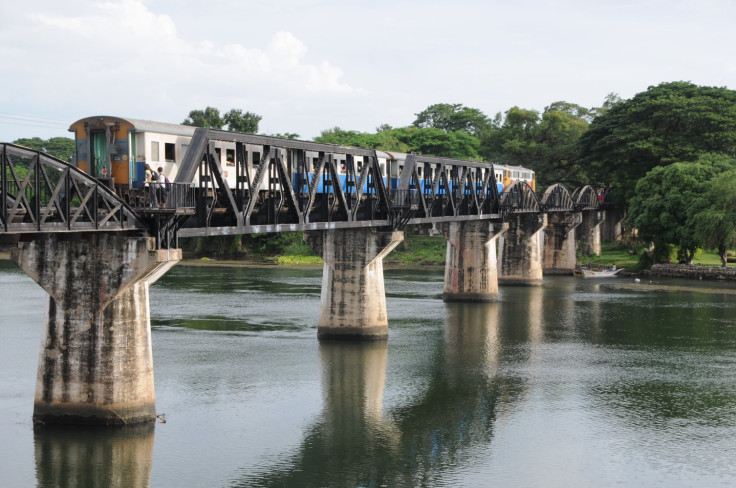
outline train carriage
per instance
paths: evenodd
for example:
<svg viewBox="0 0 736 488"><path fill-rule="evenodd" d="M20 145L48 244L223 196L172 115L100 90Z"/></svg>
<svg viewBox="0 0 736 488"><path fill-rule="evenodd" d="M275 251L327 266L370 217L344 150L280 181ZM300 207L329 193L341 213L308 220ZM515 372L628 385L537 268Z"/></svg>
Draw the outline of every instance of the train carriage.
<svg viewBox="0 0 736 488"><path fill-rule="evenodd" d="M112 116L91 116L72 123L69 130L75 134L77 167L103 181L129 202L133 201L137 191L144 183L145 165L149 164L155 171L159 166L171 181L175 179L195 130L193 126L165 123ZM318 194L335 194L338 184L344 194L354 193L364 162L364 157L337 150L332 155L337 172L335 182L330 172L323 172L315 183L315 173L320 160L320 152L303 150L304 164L298 164L291 150L279 149L280 155L286 163L292 187L297 194L307 194L314 185ZM239 188L248 190L246 181L254 181L264 150L263 146L256 144L244 144L242 157L247 160L248 178L237 175L236 148L235 142L215 141L215 149L222 173L231 189ZM419 186L416 190L428 194L434 184L437 195L449 194L458 177L450 160L443 164L445 175L440 173L440 164L422 161L416 168ZM374 152L386 189L397 190L408 154L404 153L381 151ZM494 177L500 194L516 181L524 181L535 190L535 174L531 169L515 166L494 164ZM370 176L363 182L361 194L367 195L375 192L375 183ZM277 185L269 185L269 190L278 192L281 188ZM193 184L199 185L199 174L195 174ZM472 187L464 184L464 192L470 192ZM475 173L471 170L470 179L475 182Z"/></svg>

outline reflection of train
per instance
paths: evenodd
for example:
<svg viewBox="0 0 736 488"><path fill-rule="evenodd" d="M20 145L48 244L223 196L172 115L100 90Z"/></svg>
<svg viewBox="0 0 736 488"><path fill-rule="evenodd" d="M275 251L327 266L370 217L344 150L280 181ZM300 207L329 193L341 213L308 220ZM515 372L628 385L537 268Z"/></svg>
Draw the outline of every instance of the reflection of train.
<svg viewBox="0 0 736 488"><path fill-rule="evenodd" d="M195 128L190 126L108 116L92 116L74 122L69 130L75 133L77 166L106 183L126 199L143 183L146 162L154 169L161 167L170 180L174 180L188 147ZM403 170L407 154L376 150L375 154L387 189L396 189ZM521 167L494 164L494 171L499 193L517 181L525 181L535 190L535 175L532 170ZM335 154L339 183L343 191L348 191L357 183L356 174L360 174L363 162L362 156L347 157L343 154ZM452 189L453 175L448 172L444 178L436 178L439 164L423 163L416 166L420 190L427 192L432 181L438 180L437 192L441 194ZM215 147L222 171L231 189L236 187L235 152L235 142L217 141ZM297 173L290 160L287 165L290 171L294 192L305 193L313 182L314 170L319 160L319 152L305 151L308 169L311 162L311 170L305 175ZM263 146L255 144L246 144L246 155L250 163L251 178L255 175L263 153ZM329 175L323 175L316 183L318 193L333 193L335 184ZM365 181L363 189L364 194L374 191L372 181ZM193 182L199 182L197 174ZM352 169L345 167L353 163Z"/></svg>

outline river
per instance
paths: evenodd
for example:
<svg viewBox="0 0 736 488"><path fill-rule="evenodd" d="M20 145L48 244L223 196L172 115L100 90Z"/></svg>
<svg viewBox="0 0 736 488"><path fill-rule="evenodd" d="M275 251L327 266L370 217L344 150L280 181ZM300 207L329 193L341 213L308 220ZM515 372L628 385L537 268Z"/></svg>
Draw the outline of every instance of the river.
<svg viewBox="0 0 736 488"><path fill-rule="evenodd" d="M151 315L157 410L167 422L127 429L35 429L31 422L36 371L47 295L9 261L0 261L0 370L4 379L0 385L0 487L83 487L324 487L430 486L435 487L736 487L736 297L733 285L673 282L683 289L636 287L630 278L611 279L611 283L567 277L546 277L542 287L502 287L496 304L459 304L442 302L442 270L385 270L390 339L372 343L319 342L317 338L321 269L177 266L151 288Z"/></svg>

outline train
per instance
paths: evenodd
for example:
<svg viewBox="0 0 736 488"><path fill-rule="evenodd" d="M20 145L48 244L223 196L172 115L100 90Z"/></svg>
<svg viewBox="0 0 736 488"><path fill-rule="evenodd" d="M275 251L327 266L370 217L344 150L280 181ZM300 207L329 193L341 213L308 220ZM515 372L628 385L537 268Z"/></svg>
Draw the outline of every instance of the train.
<svg viewBox="0 0 736 488"><path fill-rule="evenodd" d="M145 167L148 163L154 171L160 166L169 180L174 181L196 128L191 126L112 116L89 116L70 124L69 131L74 133L76 152L76 166L106 184L127 201L132 202L137 191L145 182ZM318 194L335 192L334 185L339 184L345 192L355 183L349 175L359 173L362 165L362 157L356 157L350 160L344 155L338 155L336 163L340 169L338 176L339 182L333 182L327 177L320 178L316 183ZM376 150L375 154L387 190L397 189L407 155L403 153ZM536 174L530 168L493 163L495 179L499 194L517 181L525 182L536 191ZM222 173L231 188L236 187L236 146L234 142L216 141L215 149ZM293 189L298 193L307 192L313 181L319 152L306 151L305 156L312 164L306 176L293 171L290 177ZM247 156L250 160L249 171L252 179L263 154L263 147L256 144L247 144ZM425 183L433 180L436 167L432 165L421 165L417 168L421 192L425 190ZM452 183L448 177L448 189L441 184L438 193L450 192ZM346 166L351 160L356 166L352 171L346 171ZM365 181L363 192L373 191ZM199 175L195 175L193 183L197 184ZM290 172L293 166L289 163Z"/></svg>

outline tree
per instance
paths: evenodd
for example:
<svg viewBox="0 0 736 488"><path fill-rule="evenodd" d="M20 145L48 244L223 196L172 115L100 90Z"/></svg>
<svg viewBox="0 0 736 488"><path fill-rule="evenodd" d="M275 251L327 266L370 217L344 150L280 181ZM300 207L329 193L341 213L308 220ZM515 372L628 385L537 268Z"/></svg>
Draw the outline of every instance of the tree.
<svg viewBox="0 0 736 488"><path fill-rule="evenodd" d="M417 116L412 125L417 128L433 128L443 130L449 132L456 132L461 131L475 136L479 136L489 123L487 116L477 109L466 107L460 104L449 104L444 103L432 105L415 116Z"/></svg>
<svg viewBox="0 0 736 488"><path fill-rule="evenodd" d="M222 120L227 126L227 130L231 131L254 134L258 132L259 123L262 118L261 116L251 112L244 112L239 109L232 109L223 116Z"/></svg>
<svg viewBox="0 0 736 488"><path fill-rule="evenodd" d="M629 203L629 211L633 226L637 228L641 238L654 243L656 251L664 249L671 245L677 246L681 251L682 261L690 264L697 248L704 245L703 234L696 232L697 216L709 201L704 195L715 179L720 179L720 175L736 167L736 161L727 157L715 155L705 155L694 163L676 163L666 166L656 167L639 180Z"/></svg>
<svg viewBox="0 0 736 488"><path fill-rule="evenodd" d="M723 153L731 156L736 155L736 91L723 88L697 86L688 82L671 82L652 87L629 100L613 103L609 109L594 119L589 128L579 139L579 148L582 160L600 183L617 188L621 196L628 199L633 195L637 181L653 168L679 162L694 162L703 153Z"/></svg>
<svg viewBox="0 0 736 488"><path fill-rule="evenodd" d="M481 139L481 155L488 160L533 168L537 173L538 184L542 187L559 182L575 187L588 183L588 177L577 156L577 140L587 130L593 110L561 100L548 106L541 115L536 111L512 107L502 117L499 113L494 119L494 124L483 133Z"/></svg>
<svg viewBox="0 0 736 488"><path fill-rule="evenodd" d="M208 106L205 110L193 110L189 112L189 117L182 122L183 125L187 125L206 128L221 129L226 122L221 118L219 110L216 108Z"/></svg>
<svg viewBox="0 0 736 488"><path fill-rule="evenodd" d="M41 151L49 154L63 161L67 162L71 161L75 152L75 143L74 139L65 137L55 137L45 140L38 137L31 138L21 138L12 143L19 145L35 150Z"/></svg>
<svg viewBox="0 0 736 488"><path fill-rule="evenodd" d="M717 249L723 267L727 266L726 250L736 246L736 169L719 175L712 183L705 193L703 198L704 204L694 216L695 226L695 235L709 248Z"/></svg>
<svg viewBox="0 0 736 488"><path fill-rule="evenodd" d="M480 160L479 150L480 146L479 139L463 131L449 132L435 128L425 128L407 127L390 131L391 135L404 144L412 151L428 156L444 157L471 160Z"/></svg>

